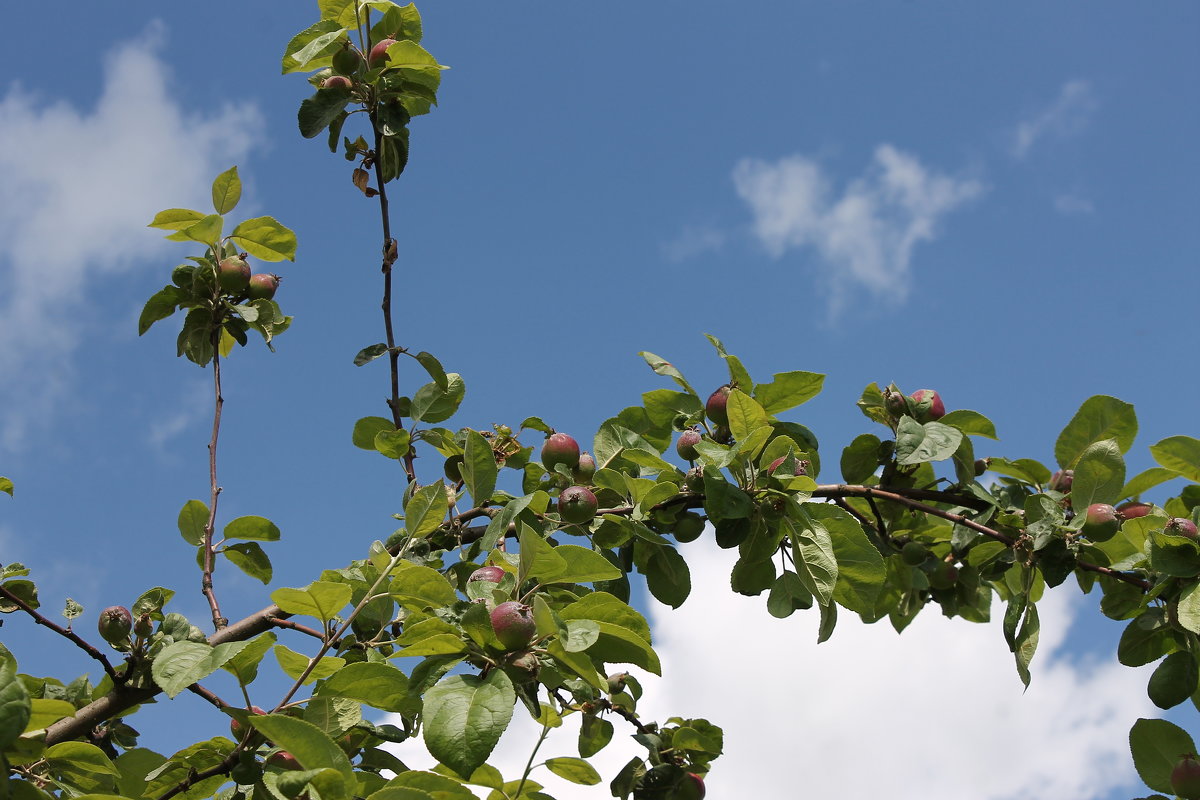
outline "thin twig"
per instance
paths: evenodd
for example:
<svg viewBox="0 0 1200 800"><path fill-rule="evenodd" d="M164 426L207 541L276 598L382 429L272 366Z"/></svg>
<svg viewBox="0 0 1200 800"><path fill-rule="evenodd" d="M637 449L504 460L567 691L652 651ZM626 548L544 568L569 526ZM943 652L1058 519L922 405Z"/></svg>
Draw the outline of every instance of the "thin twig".
<svg viewBox="0 0 1200 800"><path fill-rule="evenodd" d="M275 618L271 622L272 625L279 628L293 630L324 641L325 635L315 629L287 619Z"/></svg>
<svg viewBox="0 0 1200 800"><path fill-rule="evenodd" d="M119 686L123 685L126 681L125 675L117 672L104 654L92 645L68 628L63 627L50 620L7 589L0 585L0 595L30 616L37 624L47 627L70 641L80 648L92 658L99 662L108 676Z"/></svg>
<svg viewBox="0 0 1200 800"><path fill-rule="evenodd" d="M220 358L220 327L213 334L214 357L213 362L214 396L214 409L212 433L208 448L209 453L210 499L209 516L204 528L202 545L204 553L202 584L202 592L207 600L211 611L214 629L219 630L228 624L228 619L222 615L213 586L213 579L215 552L213 545L218 499L221 490L217 481L217 449L223 403L221 387Z"/></svg>

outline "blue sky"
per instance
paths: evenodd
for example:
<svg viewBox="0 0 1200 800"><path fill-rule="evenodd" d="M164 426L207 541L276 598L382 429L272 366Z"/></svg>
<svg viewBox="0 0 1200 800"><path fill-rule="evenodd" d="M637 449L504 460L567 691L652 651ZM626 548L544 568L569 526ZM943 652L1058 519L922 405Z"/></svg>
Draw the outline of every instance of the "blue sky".
<svg viewBox="0 0 1200 800"><path fill-rule="evenodd" d="M1152 465L1145 447L1170 434L1200 435L1192 409L1200 381L1190 359L1200 267L1198 100L1200 11L1193 4L657 3L626 13L596 4L423 4L427 47L446 65L439 109L413 123L412 165L392 191L399 232L398 340L464 374L468 397L454 423L480 428L537 414L581 439L646 390L666 385L636 355L643 348L672 359L699 388L721 384L726 374L701 333L717 334L757 377L795 368L828 373L824 394L791 415L818 433L830 471L842 446L869 426L852 404L869 381L939 389L949 408L975 408L995 420L1002 441L977 447L980 455L1052 459L1053 439L1086 396L1110 393L1136 405L1142 432L1128 459L1131 473ZM212 176L236 162L247 187L238 215L272 214L297 231L301 245L277 298L296 322L271 355L258 345L236 352L226 367L221 518L261 513L283 529L273 586L301 585L390 534L402 484L395 466L349 445L354 419L384 412L385 366L353 367L355 351L380 339L376 210L350 186L347 162L295 132L295 109L307 90L300 77L278 75L283 44L315 18L315 3L78 4L50 59L42 35L15 36L0 91L0 337L0 473L16 481L16 498L0 498L0 559L32 565L48 610L70 595L95 612L157 583L185 585L175 609L198 621L205 617L190 554L174 528L183 501L207 496L208 374L174 356L173 321L136 337L137 312L189 251L142 227L159 208L204 204ZM878 790L855 764L875 760L916 798L957 797L1009 737L1024 737L1032 754L987 796L1125 798L1136 791L1123 737L1134 717L1149 714L1144 673L1114 665L1120 625L1100 618L1069 584L1054 594L1030 692L1023 698L998 629L928 619L904 636L848 625L816 653L812 620L773 621L751 600L776 651L730 623L711 649L711 619L738 607L721 585L720 555L696 547L694 569L718 584L674 614L647 605L680 676L668 699L691 706L663 713L709 714L752 745L717 765L711 788L761 781L760 796L784 796L792 759L814 784L857 797ZM84 672L90 665L11 618L3 636L27 672ZM805 687L711 691L712 675L735 671L739 648L764 648L754 668L803 676ZM789 726L762 730L741 716L753 701L785 705L803 692L822 694L840 714L798 696ZM262 607L263 589L226 569L217 578L232 617ZM929 702L863 687L879 662ZM29 4L8 11L13 30L40 31L45 13ZM919 768L882 752L920 737ZM188 705L198 730L224 729L213 713ZM142 726L149 732L170 728L159 709ZM767 757L782 735L804 746ZM968 679L948 693L946 663ZM1196 734L1195 713L1176 718Z"/></svg>

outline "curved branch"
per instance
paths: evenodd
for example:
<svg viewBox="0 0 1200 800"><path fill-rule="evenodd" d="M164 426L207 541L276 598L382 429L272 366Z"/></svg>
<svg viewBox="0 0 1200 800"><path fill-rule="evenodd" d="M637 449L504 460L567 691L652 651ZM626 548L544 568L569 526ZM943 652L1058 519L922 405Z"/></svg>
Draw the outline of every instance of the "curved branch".
<svg viewBox="0 0 1200 800"><path fill-rule="evenodd" d="M125 675L117 672L104 654L92 645L68 628L64 628L47 618L4 587L0 585L0 595L30 616L36 624L44 626L72 642L92 658L100 663L105 672L113 681L114 685L121 686L127 681Z"/></svg>

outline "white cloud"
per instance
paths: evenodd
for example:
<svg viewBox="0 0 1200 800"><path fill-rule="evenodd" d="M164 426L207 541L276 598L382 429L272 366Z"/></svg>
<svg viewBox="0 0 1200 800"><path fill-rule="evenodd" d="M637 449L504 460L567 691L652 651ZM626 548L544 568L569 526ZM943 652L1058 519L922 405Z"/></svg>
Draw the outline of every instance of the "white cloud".
<svg viewBox="0 0 1200 800"><path fill-rule="evenodd" d="M1059 195L1054 198L1054 207L1059 213L1070 216L1090 214L1094 212L1094 205L1091 200L1081 195L1073 193L1065 193Z"/></svg>
<svg viewBox="0 0 1200 800"><path fill-rule="evenodd" d="M678 262L701 255L707 252L716 251L722 248L726 241L726 235L721 231L711 227L693 226L685 226L676 238L662 245L661 250L664 257L671 262Z"/></svg>
<svg viewBox="0 0 1200 800"><path fill-rule="evenodd" d="M1012 136L1011 153L1015 159L1024 159L1036 143L1046 137L1065 138L1077 134L1083 130L1098 104L1089 82L1082 80L1072 80L1063 85L1057 98L1051 105L1018 124Z"/></svg>
<svg viewBox="0 0 1200 800"><path fill-rule="evenodd" d="M157 54L164 36L160 26L152 26L143 38L117 48L105 58L103 90L92 108L80 108L59 100L45 101L13 85L0 102L0 185L5 187L0 207L0 325L0 373L18 378L5 381L0 393L6 416L0 446L19 447L25 426L45 421L54 402L74 381L69 357L95 310L84 303L102 274L151 265L175 247L144 226L159 209L187 204L205 207L212 177L247 152L263 125L256 109L246 104L193 112L182 109L171 94L169 71Z"/></svg>
<svg viewBox="0 0 1200 800"><path fill-rule="evenodd" d="M907 297L912 250L917 243L934 239L940 218L981 193L985 187L975 179L951 177L926 168L920 161L888 144L879 145L866 172L835 197L830 182L817 162L797 154L772 163L756 159L744 159L734 167L733 178L737 193L752 208L754 234L765 249L777 259L792 249L815 248L835 315L844 304L848 291L856 286L899 303Z"/></svg>
<svg viewBox="0 0 1200 800"><path fill-rule="evenodd" d="M189 383L179 400L164 414L149 421L148 426L147 441L155 450L165 451L165 445L173 438L186 430L210 411L213 402L211 386L206 382L194 381Z"/></svg>
<svg viewBox="0 0 1200 800"><path fill-rule="evenodd" d="M785 621L768 616L764 598L745 598L727 590L731 555L699 543L686 548L696 591L678 612L655 605L650 614L666 679L645 678L646 694L640 706L645 719L663 720L670 716L704 717L725 728L726 749L707 781L711 797L886 797L892 800L1060 800L1098 800L1125 786L1133 793L1138 786L1126 745L1128 728L1137 717L1158 715L1144 695L1146 671L1122 667L1113 659L1098 663L1073 661L1063 643L1082 606L1070 585L1049 592L1039 605L1043 629L1029 690L1024 693L997 621L985 626L942 617L936 608L926 609L901 636L894 633L886 621L868 627L844 612L831 641L816 646L817 614L802 612ZM574 787L538 768L532 775L561 800L590 800L607 797L607 782L640 748L627 738L631 730L618 719L614 742L594 760L605 780L599 787ZM519 707L514 722L490 761L509 779L519 778L539 729ZM554 731L536 759L575 754L576 724ZM411 767L429 766L419 743L410 743L401 755Z"/></svg>

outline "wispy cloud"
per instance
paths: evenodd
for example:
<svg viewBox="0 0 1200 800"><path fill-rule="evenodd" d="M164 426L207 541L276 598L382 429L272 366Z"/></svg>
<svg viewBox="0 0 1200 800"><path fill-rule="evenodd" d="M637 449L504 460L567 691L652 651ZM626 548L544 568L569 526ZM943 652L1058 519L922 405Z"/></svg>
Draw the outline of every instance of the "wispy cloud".
<svg viewBox="0 0 1200 800"><path fill-rule="evenodd" d="M817 265L832 302L831 311L835 315L845 303L848 292L856 287L867 290L877 297L899 302L907 298L912 251L918 243L935 239L941 218L983 192L985 187L976 179L950 176L927 168L916 158L886 143L879 146L864 173L837 193L819 163L802 155L792 155L773 163L755 159L743 159L732 171L737 194L749 205L753 215L752 232L769 254L778 259L791 250L813 249L819 257Z"/></svg>
<svg viewBox="0 0 1200 800"><path fill-rule="evenodd" d="M701 255L705 253L719 250L725 245L727 237L724 232L714 227L696 226L688 226L684 227L674 239L661 245L663 257L672 262L678 262Z"/></svg>
<svg viewBox="0 0 1200 800"><path fill-rule="evenodd" d="M141 39L119 47L105 59L103 89L93 108L80 108L56 99L44 100L12 85L0 103L0 185L5 186L0 210L0 322L0 372L11 378L0 384L0 401L5 409L0 447L19 448L26 426L47 420L55 401L74 381L69 358L82 332L81 307L92 283L104 274L149 265L166 250L159 234L144 227L158 209L190 203L203 208L212 176L246 153L264 125L252 105L230 105L201 113L182 109L169 91L170 72L158 55L165 33L154 25Z"/></svg>
<svg viewBox="0 0 1200 800"><path fill-rule="evenodd" d="M1069 216L1091 214L1095 211L1093 202L1085 196L1074 193L1064 193L1054 197L1054 208L1060 213Z"/></svg>
<svg viewBox="0 0 1200 800"><path fill-rule="evenodd" d="M161 415L151 419L148 423L147 441L153 448L162 452L167 452L165 445L204 416L206 412L210 413L213 400L209 387L201 381L193 381L187 385L178 402Z"/></svg>
<svg viewBox="0 0 1200 800"><path fill-rule="evenodd" d="M929 607L898 637L885 621L870 627L844 612L831 641L816 646L817 614L800 612L785 621L768 616L763 597L747 598L727 590L733 556L701 541L686 549L696 591L678 612L655 605L649 613L666 679L638 675L647 689L638 709L643 719L661 721L671 716L704 717L724 728L726 749L708 780L709 797L795 798L798 785L811 797L885 797L897 800L1010 800L1018 798L1097 800L1126 785L1132 793L1138 785L1127 748L1127 729L1138 716L1157 716L1145 695L1146 670L1132 670L1109 660L1099 664L1072 659L1063 644L1083 605L1067 586L1049 592L1039 604L1043 632L1029 690L1024 692L1000 630L1001 606L993 608L994 623L982 625L944 617ZM560 800L588 800L608 797L607 782L640 748L630 740L631 730L617 718L614 741L593 760L605 779L601 787L575 787L538 768L532 776ZM519 706L511 728L490 760L509 779L519 778L540 729ZM534 763L553 756L575 755L578 720L571 718L552 733ZM430 763L418 741L401 745L403 759L413 768ZM1008 769L995 770L996 759L1013 753L1013 741L1021 744Z"/></svg>
<svg viewBox="0 0 1200 800"><path fill-rule="evenodd" d="M1062 138L1076 135L1084 129L1098 105L1095 94L1089 82L1082 80L1070 80L1063 85L1058 96L1052 104L1019 123L1012 135L1011 155L1018 160L1026 157L1037 142L1047 137Z"/></svg>

